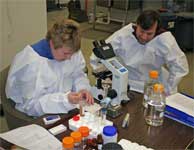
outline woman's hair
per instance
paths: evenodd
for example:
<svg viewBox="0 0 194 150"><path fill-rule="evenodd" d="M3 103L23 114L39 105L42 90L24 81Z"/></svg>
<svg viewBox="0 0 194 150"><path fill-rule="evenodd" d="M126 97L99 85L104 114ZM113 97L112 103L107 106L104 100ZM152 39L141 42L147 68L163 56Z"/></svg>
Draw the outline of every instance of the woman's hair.
<svg viewBox="0 0 194 150"><path fill-rule="evenodd" d="M60 48L64 46L70 47L71 48L73 52L77 52L80 48L81 39L80 37L79 24L75 21L68 19L64 20L63 20L54 24L50 30L48 30L46 37L47 41L52 40L53 44L55 49Z"/></svg>
<svg viewBox="0 0 194 150"><path fill-rule="evenodd" d="M152 27L155 22L156 22L158 23L157 28L158 31L161 26L160 16L156 11L152 10L145 10L145 11L141 13L139 17L138 17L136 22L138 26L139 25L140 25L142 29L147 30Z"/></svg>

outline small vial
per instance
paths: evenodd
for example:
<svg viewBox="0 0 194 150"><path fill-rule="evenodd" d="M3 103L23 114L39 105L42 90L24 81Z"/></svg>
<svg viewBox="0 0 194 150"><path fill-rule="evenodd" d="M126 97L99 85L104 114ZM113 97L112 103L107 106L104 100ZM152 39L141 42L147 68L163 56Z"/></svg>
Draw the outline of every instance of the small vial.
<svg viewBox="0 0 194 150"><path fill-rule="evenodd" d="M84 96L79 102L79 106L80 116L85 116L85 108L84 107L86 106L86 102Z"/></svg>
<svg viewBox="0 0 194 150"><path fill-rule="evenodd" d="M105 124L106 122L107 108L106 107L102 107L101 110L101 124Z"/></svg>
<svg viewBox="0 0 194 150"><path fill-rule="evenodd" d="M131 114L127 113L124 118L122 124L123 129L124 128L128 127L129 123L130 115Z"/></svg>
<svg viewBox="0 0 194 150"><path fill-rule="evenodd" d="M74 141L72 137L64 137L62 141L63 145L63 150L74 150Z"/></svg>
<svg viewBox="0 0 194 150"><path fill-rule="evenodd" d="M71 136L74 140L74 150L82 150L81 139L82 141L82 136L80 132L79 131L75 131L71 133Z"/></svg>
<svg viewBox="0 0 194 150"><path fill-rule="evenodd" d="M103 140L102 136L103 135L99 134L97 136L97 142L98 150L102 150Z"/></svg>
<svg viewBox="0 0 194 150"><path fill-rule="evenodd" d="M97 139L95 138L91 138L93 139L87 139L86 146L84 150L98 150L97 141Z"/></svg>

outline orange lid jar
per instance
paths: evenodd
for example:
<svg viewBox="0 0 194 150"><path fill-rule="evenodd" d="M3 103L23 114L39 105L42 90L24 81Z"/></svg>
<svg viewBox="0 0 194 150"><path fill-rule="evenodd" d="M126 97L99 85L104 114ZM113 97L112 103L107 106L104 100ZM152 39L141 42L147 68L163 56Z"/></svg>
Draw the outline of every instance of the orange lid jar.
<svg viewBox="0 0 194 150"><path fill-rule="evenodd" d="M74 148L74 139L71 137L64 137L62 141L63 146L63 150L73 150Z"/></svg>
<svg viewBox="0 0 194 150"><path fill-rule="evenodd" d="M82 142L81 141L82 136L81 133L78 131L73 131L75 132L71 132L71 136L74 140L74 143Z"/></svg>
<svg viewBox="0 0 194 150"><path fill-rule="evenodd" d="M89 136L89 128L86 126L82 126L77 130L81 133L82 137L86 137Z"/></svg>

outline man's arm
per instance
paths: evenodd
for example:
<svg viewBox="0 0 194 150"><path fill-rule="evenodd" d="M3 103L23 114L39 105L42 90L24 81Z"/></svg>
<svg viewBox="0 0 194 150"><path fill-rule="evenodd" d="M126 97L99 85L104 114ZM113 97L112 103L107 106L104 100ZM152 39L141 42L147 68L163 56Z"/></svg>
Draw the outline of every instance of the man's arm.
<svg viewBox="0 0 194 150"><path fill-rule="evenodd" d="M184 76L188 74L189 70L188 63L185 55L179 47L174 37L170 34L168 37L167 35L164 41L161 41L164 43L164 47L160 48L163 49L167 49L165 50L164 50L164 54L167 67L169 72L169 76L167 80L167 91L170 95L171 94L177 91L175 90L178 84Z"/></svg>

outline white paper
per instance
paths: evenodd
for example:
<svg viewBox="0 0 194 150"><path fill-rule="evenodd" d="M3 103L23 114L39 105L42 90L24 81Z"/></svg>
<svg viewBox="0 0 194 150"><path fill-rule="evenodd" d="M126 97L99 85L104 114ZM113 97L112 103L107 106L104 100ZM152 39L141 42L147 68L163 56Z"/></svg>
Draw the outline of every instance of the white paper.
<svg viewBox="0 0 194 150"><path fill-rule="evenodd" d="M25 126L3 133L0 134L0 137L9 142L26 149L33 150L61 150L62 148L62 143L45 129L42 127L38 125L33 124L31 125Z"/></svg>
<svg viewBox="0 0 194 150"><path fill-rule="evenodd" d="M154 150L151 148L147 148L147 147L143 145L139 145L138 143L135 143L125 139L122 139L117 143L121 145L124 150Z"/></svg>
<svg viewBox="0 0 194 150"><path fill-rule="evenodd" d="M182 94L178 93L171 95L166 98L166 103L167 105L177 109L190 115L194 117L194 99L188 97Z"/></svg>

